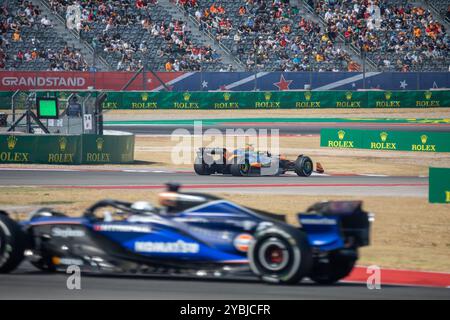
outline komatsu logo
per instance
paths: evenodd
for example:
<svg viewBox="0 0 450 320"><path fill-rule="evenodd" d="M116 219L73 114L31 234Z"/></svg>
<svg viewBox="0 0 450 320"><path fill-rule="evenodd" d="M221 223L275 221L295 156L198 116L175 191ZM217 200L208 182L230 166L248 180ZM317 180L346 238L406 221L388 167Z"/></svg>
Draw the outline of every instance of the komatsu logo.
<svg viewBox="0 0 450 320"><path fill-rule="evenodd" d="M148 226L132 225L120 225L108 224L104 224L102 225L96 225L93 227L95 231L117 232L126 232L145 233L149 233L153 230Z"/></svg>
<svg viewBox="0 0 450 320"><path fill-rule="evenodd" d="M322 219L314 219L304 218L300 220L301 224L308 225L336 225L337 223L337 221L333 219L324 218Z"/></svg>
<svg viewBox="0 0 450 320"><path fill-rule="evenodd" d="M135 252L160 253L199 253L199 244L195 243L186 242L179 240L175 242L135 242Z"/></svg>
<svg viewBox="0 0 450 320"><path fill-rule="evenodd" d="M86 80L82 77L2 77L2 86L29 86L37 88L48 87L64 87L71 88L76 87L83 88L86 84Z"/></svg>

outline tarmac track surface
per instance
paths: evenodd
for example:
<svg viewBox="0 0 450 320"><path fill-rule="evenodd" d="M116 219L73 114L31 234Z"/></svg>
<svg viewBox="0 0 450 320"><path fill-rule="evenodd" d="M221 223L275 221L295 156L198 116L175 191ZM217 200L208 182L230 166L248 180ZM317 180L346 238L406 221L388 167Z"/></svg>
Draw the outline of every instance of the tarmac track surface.
<svg viewBox="0 0 450 320"><path fill-rule="evenodd" d="M228 124L204 125L201 127L203 132L209 129L213 129L220 130L223 134L228 129L234 130L239 129L247 130L251 128L258 130L265 129L269 130L268 134L270 134L270 129L279 129L279 134L286 135L309 134L319 134L322 128L342 128L384 130L415 131L431 131L450 132L450 125L446 124L414 124L392 123L308 123L304 123L275 123L271 124L251 123L232 123ZM170 135L176 130L186 130L193 134L194 130L192 125L144 125L127 125L125 124L121 125L107 124L104 129L131 132L137 134L160 135Z"/></svg>
<svg viewBox="0 0 450 320"><path fill-rule="evenodd" d="M224 192L286 194L362 196L366 195L377 196L403 196L426 197L428 190L428 179L424 177L357 176L313 176L306 178L289 175L276 177L272 176L252 177L237 177L217 175L207 176L198 176L194 173L184 172L178 172L128 171L83 171L29 170L5 169L0 168L0 186L37 186L105 189L161 189L167 182L176 182L184 186L183 190L200 189L204 192Z"/></svg>
<svg viewBox="0 0 450 320"><path fill-rule="evenodd" d="M204 279L181 277L176 278L156 276L106 276L82 275L81 282L81 290L68 290L66 285L68 274L49 274L38 271L26 262L12 274L0 275L0 299L166 299L173 300L177 299L196 300L227 299L233 300L250 299L263 299L267 300L282 299L450 299L450 290L445 288L416 287L381 285L381 290L369 290L365 284L351 283L342 282L331 286L322 286L316 285L307 280L298 285L289 286L264 284L254 280L232 279Z"/></svg>

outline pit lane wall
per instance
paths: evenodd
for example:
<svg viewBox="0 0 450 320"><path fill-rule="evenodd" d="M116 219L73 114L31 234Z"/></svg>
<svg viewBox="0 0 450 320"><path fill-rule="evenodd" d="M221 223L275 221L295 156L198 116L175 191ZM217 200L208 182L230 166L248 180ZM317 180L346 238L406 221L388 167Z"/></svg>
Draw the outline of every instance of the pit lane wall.
<svg viewBox="0 0 450 320"><path fill-rule="evenodd" d="M450 204L450 168L429 168L429 203L443 203Z"/></svg>
<svg viewBox="0 0 450 320"><path fill-rule="evenodd" d="M349 149L363 149L378 150L401 151L424 152L450 152L450 132L431 132L419 131L415 132L399 131L364 130L341 128L343 129L330 129L321 129L321 147L325 147Z"/></svg>
<svg viewBox="0 0 450 320"><path fill-rule="evenodd" d="M0 134L0 163L57 164L75 165L78 164L113 164L132 163L134 160L134 146L135 140L133 134L115 131L105 131L105 135L94 135L90 134L76 135L37 135L15 134Z"/></svg>
<svg viewBox="0 0 450 320"><path fill-rule="evenodd" d="M450 107L450 90L430 90L426 91L265 91L233 92L229 91L205 92L150 92L146 91L124 92L107 92L107 98L103 105L103 109L133 109L137 110L150 109L255 109L306 109L329 108L384 108L388 109L407 108L421 108ZM11 92L0 92L0 108L7 109L11 107ZM37 96L57 96L62 99L67 98L71 92L64 91L54 92L40 91ZM16 98L16 105L21 105L20 98ZM81 90L78 94L82 96L88 93ZM26 99L26 93L23 93L23 98Z"/></svg>

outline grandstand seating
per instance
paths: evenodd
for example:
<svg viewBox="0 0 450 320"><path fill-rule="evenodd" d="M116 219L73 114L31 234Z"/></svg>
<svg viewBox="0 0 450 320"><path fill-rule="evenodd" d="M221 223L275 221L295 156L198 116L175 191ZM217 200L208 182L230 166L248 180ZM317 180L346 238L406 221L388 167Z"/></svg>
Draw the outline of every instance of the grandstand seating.
<svg viewBox="0 0 450 320"><path fill-rule="evenodd" d="M299 13L298 8L288 5L289 1L253 1L231 0L226 1L206 0L179 0L178 5L182 7L198 20L203 30L207 30L215 39L223 44L251 70L278 71L345 71L349 69L350 56L344 51L334 46L333 39L329 38L327 31L314 22L304 20Z"/></svg>
<svg viewBox="0 0 450 320"><path fill-rule="evenodd" d="M448 70L450 64L449 47L449 39L444 26L435 20L430 12L419 5L412 4L406 0L377 0L378 6L371 6L369 1L365 0L351 1L309 0L308 4L323 18L329 27L335 29L342 34L350 44L367 52L367 57L376 63L378 70L389 71L437 71Z"/></svg>
<svg viewBox="0 0 450 320"><path fill-rule="evenodd" d="M132 71L138 70L145 62L147 68L157 71L190 71L197 70L210 71L217 70L223 66L220 61L220 56L207 46L202 46L186 27L184 22L174 20L169 13L153 1L101 1L94 0L81 3L82 11L82 27L81 36L89 42L95 42L100 49L99 53L108 61L113 69ZM55 11L64 16L67 6L67 0L51 0L50 4Z"/></svg>
<svg viewBox="0 0 450 320"><path fill-rule="evenodd" d="M171 0L172 3L191 15L199 24L200 31L207 33L223 46L249 70L264 71L354 71L362 69L352 58L350 47L358 51L363 49L370 64L380 71L436 71L449 70L450 62L449 50L450 40L445 28L419 1L395 0L303 0L324 23L307 20L293 3L298 2L283 0ZM81 2L81 38L95 45L97 53L107 61L111 70L136 71L144 65L149 70L162 71L218 71L227 69L220 56L209 46L200 41L197 30L188 30L186 20L178 21L156 0L90 0ZM42 15L39 8L24 0L9 0L0 5L0 69L15 70L88 70L88 65L80 51L68 47L63 37L53 32L51 26L45 26L41 23ZM70 0L45 0L56 14L66 19L67 7L76 1ZM445 17L448 13L450 0L425 0ZM14 41L14 30L18 25L20 30L20 41ZM370 7L371 2L380 6L379 17L377 7Z"/></svg>
<svg viewBox="0 0 450 320"><path fill-rule="evenodd" d="M442 17L448 22L450 22L450 0L426 0L427 3L431 6L438 12L439 12Z"/></svg>
<svg viewBox="0 0 450 320"><path fill-rule="evenodd" d="M75 49L69 47L62 37L52 32L51 17L46 18L41 13L41 9L27 1L17 0L3 3L0 7L0 23L1 27L0 54L0 69L15 70L52 70L56 71L69 70L75 70L82 71L87 70L88 66L80 52Z"/></svg>

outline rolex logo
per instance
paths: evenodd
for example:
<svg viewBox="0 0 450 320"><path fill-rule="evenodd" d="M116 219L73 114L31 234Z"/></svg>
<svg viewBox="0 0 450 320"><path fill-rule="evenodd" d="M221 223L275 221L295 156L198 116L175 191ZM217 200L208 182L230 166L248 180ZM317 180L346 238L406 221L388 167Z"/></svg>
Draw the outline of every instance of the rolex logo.
<svg viewBox="0 0 450 320"><path fill-rule="evenodd" d="M185 92L183 95L183 97L185 101L189 101L191 96L192 95L188 92Z"/></svg>
<svg viewBox="0 0 450 320"><path fill-rule="evenodd" d="M308 101L310 101L312 97L312 93L310 91L306 91L304 94L305 99Z"/></svg>
<svg viewBox="0 0 450 320"><path fill-rule="evenodd" d="M392 96L392 92L390 91L386 91L385 94L385 98L386 100L390 100Z"/></svg>
<svg viewBox="0 0 450 320"><path fill-rule="evenodd" d="M11 151L12 150L15 148L16 144L17 144L18 138L14 136L8 136L7 141L8 147Z"/></svg>
<svg viewBox="0 0 450 320"><path fill-rule="evenodd" d="M426 135L421 135L420 139L421 139L422 144L426 144L428 139L428 136Z"/></svg>
<svg viewBox="0 0 450 320"><path fill-rule="evenodd" d="M264 95L266 101L269 101L271 99L272 95L272 93L270 92L266 92Z"/></svg>
<svg viewBox="0 0 450 320"><path fill-rule="evenodd" d="M432 94L433 95L431 91L427 91L426 90L425 95L426 100L430 100L432 98Z"/></svg>
<svg viewBox="0 0 450 320"><path fill-rule="evenodd" d="M384 142L387 140L388 134L389 133L383 132L381 134L380 132L380 137L383 143Z"/></svg>
<svg viewBox="0 0 450 320"><path fill-rule="evenodd" d="M345 96L347 100L352 100L352 97L353 93L349 91L347 92L346 92Z"/></svg>
<svg viewBox="0 0 450 320"><path fill-rule="evenodd" d="M229 101L231 97L231 94L227 92L223 95L225 101Z"/></svg>
<svg viewBox="0 0 450 320"><path fill-rule="evenodd" d="M142 101L144 101L144 102L148 100L148 93L142 93L141 96Z"/></svg>
<svg viewBox="0 0 450 320"><path fill-rule="evenodd" d="M65 137L61 137L59 140L59 147L61 152L65 152L67 145L67 139Z"/></svg>
<svg viewBox="0 0 450 320"><path fill-rule="evenodd" d="M96 142L97 149L99 152L102 151L104 143L104 139L102 138L98 138L97 137Z"/></svg>
<svg viewBox="0 0 450 320"><path fill-rule="evenodd" d="M345 131L341 130L339 131L338 132L338 136L339 140L343 140L345 136Z"/></svg>

